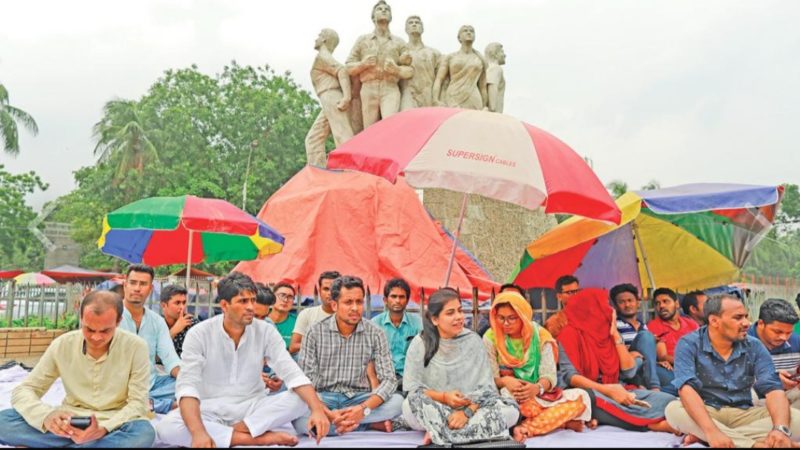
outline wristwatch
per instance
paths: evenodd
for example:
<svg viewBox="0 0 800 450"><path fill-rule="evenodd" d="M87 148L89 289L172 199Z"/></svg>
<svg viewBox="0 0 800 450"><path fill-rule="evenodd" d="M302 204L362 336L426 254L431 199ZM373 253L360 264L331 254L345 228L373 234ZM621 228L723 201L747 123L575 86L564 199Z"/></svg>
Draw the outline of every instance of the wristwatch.
<svg viewBox="0 0 800 450"><path fill-rule="evenodd" d="M789 438L791 438L792 437L792 433L790 429L786 426L782 425L777 425L772 428L772 430L777 431L783 434Z"/></svg>
<svg viewBox="0 0 800 450"><path fill-rule="evenodd" d="M368 417L371 413L372 412L371 408L367 407L366 404L361 404L361 409L362 407L364 417Z"/></svg>
<svg viewBox="0 0 800 450"><path fill-rule="evenodd" d="M467 407L463 407L461 410L465 415L468 419L470 419L474 416L474 412L472 410L469 406L465 406Z"/></svg>

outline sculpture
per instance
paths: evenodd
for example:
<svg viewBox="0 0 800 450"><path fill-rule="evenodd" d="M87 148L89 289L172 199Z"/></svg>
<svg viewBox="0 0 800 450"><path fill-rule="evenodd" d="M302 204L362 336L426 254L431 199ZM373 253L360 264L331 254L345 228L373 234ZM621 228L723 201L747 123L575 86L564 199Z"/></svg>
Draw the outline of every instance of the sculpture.
<svg viewBox="0 0 800 450"><path fill-rule="evenodd" d="M506 56L502 44L494 42L487 45L484 55L487 62L486 80L487 84L487 106L490 111L501 113L503 112L504 104L505 82L502 65L506 63Z"/></svg>
<svg viewBox="0 0 800 450"><path fill-rule="evenodd" d="M400 110L401 95L399 85L399 80L411 78L413 74L406 44L402 39L389 33L389 25L392 19L391 8L384 0L380 0L373 6L372 17L375 28L373 32L359 37L353 47L346 64L350 76L357 77L361 84L360 95L362 106L363 127L365 128L379 120L390 116Z"/></svg>
<svg viewBox="0 0 800 450"><path fill-rule="evenodd" d="M406 32L409 38L408 51L411 57L411 66L413 70L413 77L401 81L401 111L417 107L434 106L433 91L433 84L441 58L441 53L433 48L426 47L422 41L421 36L424 31L423 22L419 16L410 16L406 21Z"/></svg>
<svg viewBox="0 0 800 450"><path fill-rule="evenodd" d="M326 163L325 141L331 133L337 147L350 139L353 135L348 109L351 102L351 90L350 79L345 67L334 59L332 54L339 42L338 34L334 30L325 28L321 31L315 42L315 48L318 52L312 65L311 74L312 85L320 101L321 110L306 136L305 143L308 164L324 167Z"/></svg>
<svg viewBox="0 0 800 450"><path fill-rule="evenodd" d="M487 103L486 64L480 53L473 49L475 34L474 28L468 24L459 28L458 37L462 49L454 53L447 55L439 67L433 90L434 99L441 98L440 103L446 106L480 110L485 108ZM449 83L442 94L442 87L449 77Z"/></svg>

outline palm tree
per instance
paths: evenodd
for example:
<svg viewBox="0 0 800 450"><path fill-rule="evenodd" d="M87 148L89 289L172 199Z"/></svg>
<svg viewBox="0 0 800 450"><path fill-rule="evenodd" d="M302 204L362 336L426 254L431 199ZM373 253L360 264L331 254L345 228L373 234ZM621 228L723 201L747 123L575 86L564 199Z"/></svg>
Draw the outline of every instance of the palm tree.
<svg viewBox="0 0 800 450"><path fill-rule="evenodd" d="M628 191L628 186L626 182L619 180L614 180L605 185L607 190L611 193L614 198L618 198L624 194Z"/></svg>
<svg viewBox="0 0 800 450"><path fill-rule="evenodd" d="M656 190L661 188L660 182L654 179L652 180L651 180L640 189L644 190Z"/></svg>
<svg viewBox="0 0 800 450"><path fill-rule="evenodd" d="M158 152L149 137L150 133L144 127L138 103L130 100L111 100L105 104L103 118L93 126L93 135L97 142L94 152L101 162L115 160L117 167L113 180L115 186L122 182L130 169L142 174L146 165L159 160Z"/></svg>
<svg viewBox="0 0 800 450"><path fill-rule="evenodd" d="M9 97L8 92L4 86L0 83L0 140L3 144L3 148L4 152L12 156L17 156L19 153L19 146L17 122L19 122L34 135L38 135L38 127L35 121L28 113L9 104Z"/></svg>

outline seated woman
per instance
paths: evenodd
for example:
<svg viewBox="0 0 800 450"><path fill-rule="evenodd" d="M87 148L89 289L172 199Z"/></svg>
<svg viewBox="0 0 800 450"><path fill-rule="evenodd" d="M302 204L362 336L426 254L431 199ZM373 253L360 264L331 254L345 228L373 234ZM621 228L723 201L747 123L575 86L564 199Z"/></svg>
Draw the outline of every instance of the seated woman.
<svg viewBox="0 0 800 450"><path fill-rule="evenodd" d="M591 422L591 399L586 391L579 389L558 390L561 395L548 401L540 396L546 393L554 393L557 381L557 372L555 359L557 344L548 331L532 320L533 312L529 303L519 293L506 291L498 294L493 303L489 317L491 328L483 337L496 384L504 395L512 396L521 406L521 411L525 419L513 429L514 439L521 442L530 437L546 434L558 428L567 427L582 432L584 422Z"/></svg>
<svg viewBox="0 0 800 450"><path fill-rule="evenodd" d="M410 428L426 432L425 444L432 442L437 445L464 444L480 440L509 438L508 429L516 424L519 416L518 406L511 398L501 398L494 383L487 355L478 334L464 328L464 316L458 295L454 290L446 288L437 291L431 295L423 322L423 332L413 339L407 353L402 387L409 393L403 404L403 417Z"/></svg>
<svg viewBox="0 0 800 450"><path fill-rule="evenodd" d="M594 397L592 406L593 416L600 424L611 425L634 431L661 431L677 433L665 421L665 407L676 398L664 392L640 389L627 390L619 381L635 376L636 364L623 342L616 328L616 316L608 302L606 291L599 289L585 289L571 298L564 309L568 322L557 338L560 344L559 363L559 375L565 386L586 389Z"/></svg>

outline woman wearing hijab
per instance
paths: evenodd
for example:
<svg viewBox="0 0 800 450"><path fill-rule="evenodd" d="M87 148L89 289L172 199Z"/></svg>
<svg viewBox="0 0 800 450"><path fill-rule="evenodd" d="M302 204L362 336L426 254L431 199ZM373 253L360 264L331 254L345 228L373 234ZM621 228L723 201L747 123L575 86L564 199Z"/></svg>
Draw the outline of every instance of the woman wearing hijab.
<svg viewBox="0 0 800 450"><path fill-rule="evenodd" d="M464 316L457 292L446 287L431 295L423 322L423 332L412 340L407 353L402 387L409 393L403 405L403 417L410 428L427 432L425 439L426 444L432 442L437 445L463 444L484 440L509 439L508 429L515 425L519 416L518 407L512 399L501 397L494 383L488 359L480 338L477 334L464 328Z"/></svg>
<svg viewBox="0 0 800 450"><path fill-rule="evenodd" d="M571 298L564 310L568 322L557 338L560 344L559 363L559 375L565 386L586 389L594 396L593 416L601 424L611 425L634 431L663 431L677 433L666 423L664 411L668 403L675 400L674 396L658 391L639 389L627 390L619 381L634 377L636 369L635 361L626 348L616 328L616 318L605 291L600 289L585 289Z"/></svg>
<svg viewBox="0 0 800 450"><path fill-rule="evenodd" d="M582 432L584 422L591 422L591 401L587 392L580 389L560 390L557 386L557 373L555 357L558 347L556 342L547 330L535 323L531 306L522 296L515 292L506 291L497 295L490 311L490 328L483 337L496 384L503 394L514 398L521 407L522 415L526 417L513 431L515 441L522 442L529 437L543 435L559 428L567 427Z"/></svg>

